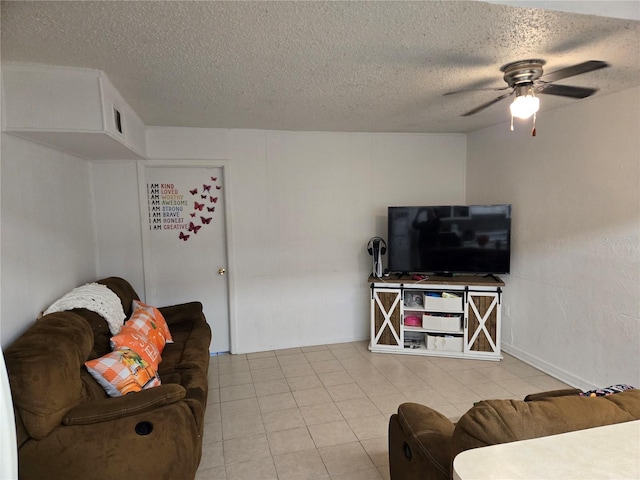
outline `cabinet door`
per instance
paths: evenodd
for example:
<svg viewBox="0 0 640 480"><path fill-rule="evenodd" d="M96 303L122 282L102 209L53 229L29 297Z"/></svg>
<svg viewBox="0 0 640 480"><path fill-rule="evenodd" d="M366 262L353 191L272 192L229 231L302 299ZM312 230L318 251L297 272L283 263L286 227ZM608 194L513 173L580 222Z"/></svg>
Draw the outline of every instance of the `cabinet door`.
<svg viewBox="0 0 640 480"><path fill-rule="evenodd" d="M492 356L500 354L500 316L501 311L499 301L499 294L496 292L469 292L465 306L465 353L469 352L486 354Z"/></svg>
<svg viewBox="0 0 640 480"><path fill-rule="evenodd" d="M400 289L380 289L374 288L371 303L371 319L372 323L371 340L371 346L378 346L393 347L403 349L403 341L401 335L401 316L402 318L401 304L402 294Z"/></svg>

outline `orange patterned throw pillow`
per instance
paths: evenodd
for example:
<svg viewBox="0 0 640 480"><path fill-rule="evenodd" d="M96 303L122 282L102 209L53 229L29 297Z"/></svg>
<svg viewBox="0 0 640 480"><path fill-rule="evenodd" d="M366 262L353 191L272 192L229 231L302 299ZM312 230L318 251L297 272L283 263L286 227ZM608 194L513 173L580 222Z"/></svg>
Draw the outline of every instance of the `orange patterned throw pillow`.
<svg viewBox="0 0 640 480"><path fill-rule="evenodd" d="M151 366L156 370L162 359L159 351L155 344L150 342L148 338L139 333L125 333L127 332L111 337L110 342L112 350L118 350L123 348L127 348L137 353Z"/></svg>
<svg viewBox="0 0 640 480"><path fill-rule="evenodd" d="M109 396L116 397L161 385L160 380L154 368L138 354L129 348L121 348L99 358L85 362L88 371L105 390Z"/></svg>
<svg viewBox="0 0 640 480"><path fill-rule="evenodd" d="M145 304L134 299L133 304L133 312L130 318L126 322L120 333L125 334L138 333L148 338L151 343L155 345L159 352L161 353L166 343L174 343L171 334L164 318L157 308Z"/></svg>

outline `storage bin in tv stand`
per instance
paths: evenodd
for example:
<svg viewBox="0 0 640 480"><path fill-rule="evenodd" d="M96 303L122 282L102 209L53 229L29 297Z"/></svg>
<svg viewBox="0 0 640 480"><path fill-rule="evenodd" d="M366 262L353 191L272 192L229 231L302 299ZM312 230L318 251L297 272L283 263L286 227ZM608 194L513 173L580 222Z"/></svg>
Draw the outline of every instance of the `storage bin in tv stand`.
<svg viewBox="0 0 640 480"><path fill-rule="evenodd" d="M381 278L369 277L371 288L371 338L369 350L378 353L409 354L498 361L502 358L500 346L502 280L495 276L460 275L452 277L431 276L419 281L410 276L393 276ZM418 326L405 325L416 318L423 320Z"/></svg>

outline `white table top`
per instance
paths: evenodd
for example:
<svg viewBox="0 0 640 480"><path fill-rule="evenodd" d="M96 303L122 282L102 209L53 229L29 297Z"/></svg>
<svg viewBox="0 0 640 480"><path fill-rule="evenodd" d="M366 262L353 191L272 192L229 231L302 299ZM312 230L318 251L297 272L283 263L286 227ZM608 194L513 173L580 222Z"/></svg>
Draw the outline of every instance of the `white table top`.
<svg viewBox="0 0 640 480"><path fill-rule="evenodd" d="M461 453L453 460L453 476L455 480L528 479L640 479L640 420L555 435L468 450Z"/></svg>

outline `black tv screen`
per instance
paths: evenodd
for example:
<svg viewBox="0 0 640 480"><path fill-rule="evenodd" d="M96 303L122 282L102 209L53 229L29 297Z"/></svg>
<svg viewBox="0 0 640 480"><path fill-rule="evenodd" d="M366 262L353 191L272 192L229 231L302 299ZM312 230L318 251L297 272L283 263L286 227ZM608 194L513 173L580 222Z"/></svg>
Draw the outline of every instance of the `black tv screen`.
<svg viewBox="0 0 640 480"><path fill-rule="evenodd" d="M449 206L412 206L388 207L388 271L396 273L474 273L487 274L510 273L510 247L511 205L451 205Z"/></svg>

